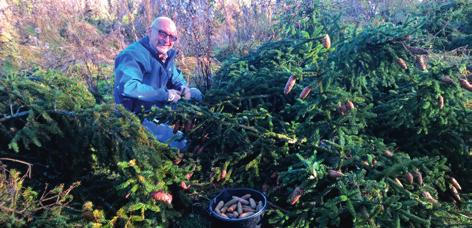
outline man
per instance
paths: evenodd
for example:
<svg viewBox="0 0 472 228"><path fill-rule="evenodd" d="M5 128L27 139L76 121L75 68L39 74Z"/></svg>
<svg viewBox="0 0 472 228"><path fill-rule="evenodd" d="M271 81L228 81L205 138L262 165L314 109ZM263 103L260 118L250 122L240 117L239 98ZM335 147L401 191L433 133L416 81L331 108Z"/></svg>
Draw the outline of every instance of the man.
<svg viewBox="0 0 472 228"><path fill-rule="evenodd" d="M175 103L181 99L202 101L202 94L197 88L189 88L183 76L177 69L175 65L175 59L177 52L172 48L177 39L177 31L175 23L169 17L159 17L154 20L145 37L129 46L118 55L115 60L115 71L114 98L116 104L121 104L127 109L135 113L149 110L153 106L161 107L165 105ZM155 135L161 142L166 142L170 139L176 138L169 126L164 124L156 125L153 121L144 120L143 125Z"/></svg>
<svg viewBox="0 0 472 228"><path fill-rule="evenodd" d="M148 31L148 36L132 44L120 53L115 60L115 79L114 92L115 102L122 105L129 110L136 113L148 110L155 105L161 107L172 102L176 102L182 98L186 100L194 99L201 100L202 98L200 91L194 88L188 88L182 74L178 71L175 65L175 59L177 52L171 48L177 40L177 33L175 24L170 18L164 17L160 17L154 20Z"/></svg>

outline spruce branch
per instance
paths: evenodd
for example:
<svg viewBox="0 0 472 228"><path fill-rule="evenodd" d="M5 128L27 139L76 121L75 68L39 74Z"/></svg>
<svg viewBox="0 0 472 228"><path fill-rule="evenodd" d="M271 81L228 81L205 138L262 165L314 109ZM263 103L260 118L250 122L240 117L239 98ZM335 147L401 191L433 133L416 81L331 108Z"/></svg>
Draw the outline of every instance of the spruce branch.
<svg viewBox="0 0 472 228"><path fill-rule="evenodd" d="M0 122L5 122L13 119L20 118L24 117L28 115L33 111L31 110L27 110L29 111L23 111L9 116L5 116L2 118L0 118ZM57 114L69 116L75 116L79 115L78 113L70 111L62 110L45 110L44 112L52 114Z"/></svg>

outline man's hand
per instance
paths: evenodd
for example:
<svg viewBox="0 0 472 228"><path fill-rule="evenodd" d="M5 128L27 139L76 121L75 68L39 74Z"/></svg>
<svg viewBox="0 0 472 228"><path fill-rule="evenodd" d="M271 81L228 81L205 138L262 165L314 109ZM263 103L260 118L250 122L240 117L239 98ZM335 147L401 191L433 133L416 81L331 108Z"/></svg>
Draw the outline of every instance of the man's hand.
<svg viewBox="0 0 472 228"><path fill-rule="evenodd" d="M180 95L181 95L183 99L188 100L192 99L191 98L191 95L190 88L186 86L183 86L180 92L181 92Z"/></svg>
<svg viewBox="0 0 472 228"><path fill-rule="evenodd" d="M174 102L174 103L181 99L181 95L180 91L171 89L169 89L168 92L168 102Z"/></svg>

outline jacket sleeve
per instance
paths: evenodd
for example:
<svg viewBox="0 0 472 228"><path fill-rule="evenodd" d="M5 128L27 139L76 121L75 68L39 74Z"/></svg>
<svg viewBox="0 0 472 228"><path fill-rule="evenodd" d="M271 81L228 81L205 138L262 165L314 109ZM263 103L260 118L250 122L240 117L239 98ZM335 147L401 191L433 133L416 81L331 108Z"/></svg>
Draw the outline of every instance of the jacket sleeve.
<svg viewBox="0 0 472 228"><path fill-rule="evenodd" d="M170 86L168 83L167 87L173 89L178 90L180 91L183 86L187 86L187 83L183 75L177 68L174 64L173 66L172 73L172 77L170 81Z"/></svg>
<svg viewBox="0 0 472 228"><path fill-rule="evenodd" d="M115 62L115 72L116 80L119 80L115 89L118 89L120 95L126 97L136 99L141 101L150 102L160 102L167 101L168 96L168 92L166 88L157 89L143 83L144 68L143 64L138 61L137 58L128 53L123 54L118 56Z"/></svg>

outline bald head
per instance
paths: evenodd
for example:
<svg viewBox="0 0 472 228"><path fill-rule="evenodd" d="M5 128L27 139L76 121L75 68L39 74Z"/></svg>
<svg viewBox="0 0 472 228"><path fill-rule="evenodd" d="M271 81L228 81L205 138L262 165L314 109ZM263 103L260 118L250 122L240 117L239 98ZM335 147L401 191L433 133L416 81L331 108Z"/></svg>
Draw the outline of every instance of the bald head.
<svg viewBox="0 0 472 228"><path fill-rule="evenodd" d="M172 48L174 44L177 39L177 31L175 23L171 19L167 17L157 17L152 23L150 27L149 36L149 42L151 46L155 47L160 54L166 54L168 50Z"/></svg>
<svg viewBox="0 0 472 228"><path fill-rule="evenodd" d="M152 22L151 27L151 29L158 29L161 27L168 27L176 31L176 26L174 22L170 18L163 16L157 18Z"/></svg>

